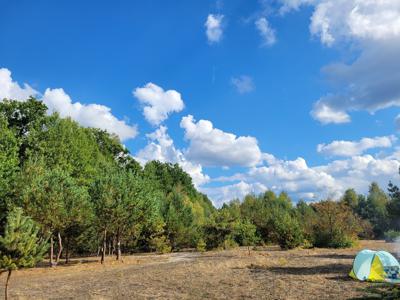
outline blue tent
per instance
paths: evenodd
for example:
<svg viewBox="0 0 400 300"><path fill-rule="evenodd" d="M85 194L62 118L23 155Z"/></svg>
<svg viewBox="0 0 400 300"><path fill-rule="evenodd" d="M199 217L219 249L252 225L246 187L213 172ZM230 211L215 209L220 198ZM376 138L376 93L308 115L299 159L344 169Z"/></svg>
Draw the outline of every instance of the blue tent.
<svg viewBox="0 0 400 300"><path fill-rule="evenodd" d="M400 265L396 258L388 252L384 251L374 251L366 249L359 252L355 258L353 263L353 267L350 273L350 277L363 281L372 281L385 282L400 283Z"/></svg>

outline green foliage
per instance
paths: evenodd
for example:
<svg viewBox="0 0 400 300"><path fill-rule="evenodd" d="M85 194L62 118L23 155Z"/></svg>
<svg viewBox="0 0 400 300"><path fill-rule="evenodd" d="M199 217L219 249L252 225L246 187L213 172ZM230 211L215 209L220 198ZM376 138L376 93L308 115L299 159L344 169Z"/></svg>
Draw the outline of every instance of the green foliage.
<svg viewBox="0 0 400 300"><path fill-rule="evenodd" d="M151 249L154 249L157 253L161 253L162 254L171 252L172 249L166 237L164 236L160 236L156 237L155 236L152 240L151 238L150 245Z"/></svg>
<svg viewBox="0 0 400 300"><path fill-rule="evenodd" d="M192 208L188 205L188 201L184 194L180 193L178 190L174 190L167 196L165 206L163 212L164 219L166 223L166 234L171 243L172 247L175 249L183 247L191 247L191 238L194 222L194 218Z"/></svg>
<svg viewBox="0 0 400 300"><path fill-rule="evenodd" d="M354 189L347 189L344 194L341 200L343 202L347 205L353 210L357 208L359 200L359 198L357 194Z"/></svg>
<svg viewBox="0 0 400 300"><path fill-rule="evenodd" d="M256 244L259 240L256 233L256 226L253 224L248 220L243 220L239 222L238 222L234 225L233 232L233 236L236 243L242 246L251 246Z"/></svg>
<svg viewBox="0 0 400 300"><path fill-rule="evenodd" d="M296 217L292 216L289 211L280 209L281 210L275 210L271 219L271 223L272 235L282 249L292 249L301 245L303 241L303 235L301 227Z"/></svg>
<svg viewBox="0 0 400 300"><path fill-rule="evenodd" d="M31 133L40 130L44 130L46 127L46 122L48 118L46 114L47 107L41 102L32 97L26 101L4 100L0 102L0 115L5 119L9 129L13 131L20 144L18 151L18 157L21 164L26 158L27 150L35 147L37 141L31 138Z"/></svg>
<svg viewBox="0 0 400 300"><path fill-rule="evenodd" d="M34 265L42 259L44 254L47 249L47 243L38 236L39 228L32 219L23 215L22 209L16 208L11 211L8 215L4 233L0 238L0 269L7 270L15 270L21 268L36 266Z"/></svg>
<svg viewBox="0 0 400 300"><path fill-rule="evenodd" d="M361 230L359 219L353 214L351 210L346 204L329 200L323 201L313 204L313 207L316 211L317 215L316 222L314 225L314 245L318 247L322 247L343 248L352 246L357 237L358 234Z"/></svg>
<svg viewBox="0 0 400 300"><path fill-rule="evenodd" d="M353 300L359 299L362 300L393 300L400 299L400 288L398 285L389 283L376 283L372 285L371 285L364 289L364 295L358 298L353 298Z"/></svg>
<svg viewBox="0 0 400 300"><path fill-rule="evenodd" d="M73 178L69 176L66 172L59 169L48 169L40 162L29 162L23 169L18 187L18 191L20 195L20 201L19 205L24 208L25 212L41 225L43 232L52 233L56 231L60 231L74 225L86 222L91 211L88 194L86 188L79 186Z"/></svg>
<svg viewBox="0 0 400 300"><path fill-rule="evenodd" d="M359 201L358 214L364 219L369 220L373 227L373 230L376 237L383 237L384 232L388 229L389 225L388 211L387 208L389 201L388 197L383 190L382 191L377 183L372 183L369 189L369 192L367 198L361 197L360 196Z"/></svg>
<svg viewBox="0 0 400 300"><path fill-rule="evenodd" d="M30 160L41 159L48 169L60 169L75 179L79 184L89 186L97 171L99 164L105 158L100 155L99 147L96 143L96 139L91 133L91 131L81 127L75 122L70 119L60 119L56 114L48 118L47 126L46 130L36 130L31 133L30 138L35 144L35 148L27 150Z"/></svg>
<svg viewBox="0 0 400 300"><path fill-rule="evenodd" d="M206 250L206 246L207 246L204 240L202 239L203 238L199 239L196 246L196 250L200 252L205 252Z"/></svg>
<svg viewBox="0 0 400 300"><path fill-rule="evenodd" d="M390 230L384 233L386 243L387 242L398 242L400 238L400 231Z"/></svg>
<svg viewBox="0 0 400 300"><path fill-rule="evenodd" d="M296 208L296 214L299 222L302 228L303 236L304 238L303 247L308 248L312 247L314 242L314 225L316 222L317 214L315 210L303 200L301 200L297 203Z"/></svg>
<svg viewBox="0 0 400 300"><path fill-rule="evenodd" d="M390 227L396 230L400 231L400 191L399 187L395 185L391 182L389 182L388 190L389 192L389 198L388 209L387 209L390 222Z"/></svg>
<svg viewBox="0 0 400 300"><path fill-rule="evenodd" d="M5 219L7 210L8 210L6 199L11 193L13 184L15 181L17 174L19 162L18 154L19 144L18 140L13 133L8 127L6 119L0 114L0 181L0 234L1 234Z"/></svg>
<svg viewBox="0 0 400 300"><path fill-rule="evenodd" d="M376 183L372 183L367 198L351 189L346 191L340 202L324 201L310 205L300 200L294 208L288 193L275 194L272 190L258 195L247 195L243 201L233 200L216 210L206 195L197 191L190 176L177 164L150 161L143 167L132 157L116 136L95 128L85 128L68 118L64 119L57 114L48 115L46 105L32 98L24 102L6 100L0 103L0 236L3 232L6 218L17 207L21 207L24 213L36 222L42 234L60 235L66 252L76 254L93 254L104 248L129 252L142 251L155 251L163 253L186 248L196 248L199 252L208 249L275 243L286 249L302 246L342 247L351 245L358 237L369 238L374 233L377 238L390 229L400 230L400 191L393 183L389 184L389 195L385 194Z"/></svg>

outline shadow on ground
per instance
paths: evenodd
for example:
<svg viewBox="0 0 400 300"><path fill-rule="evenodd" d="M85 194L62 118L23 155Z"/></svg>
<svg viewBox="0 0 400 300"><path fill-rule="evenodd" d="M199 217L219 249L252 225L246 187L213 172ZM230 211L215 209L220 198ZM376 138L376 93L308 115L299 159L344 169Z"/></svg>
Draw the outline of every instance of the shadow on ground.
<svg viewBox="0 0 400 300"><path fill-rule="evenodd" d="M93 259L76 259L72 260L67 263L64 262L66 261L61 261L55 266L60 267L69 267L81 264L91 264L95 263L99 264L100 263L99 260ZM48 261L42 261L36 265L36 268L51 268Z"/></svg>
<svg viewBox="0 0 400 300"><path fill-rule="evenodd" d="M343 254L319 254L317 255L313 255L313 257L317 258L334 259L354 259L355 257L355 255Z"/></svg>
<svg viewBox="0 0 400 300"><path fill-rule="evenodd" d="M257 273L266 271L284 275L290 274L291 275L304 275L327 274L347 274L351 268L351 265L347 264L332 264L315 266L305 267L299 267L271 266L267 266L253 265L253 264L248 267L252 272Z"/></svg>

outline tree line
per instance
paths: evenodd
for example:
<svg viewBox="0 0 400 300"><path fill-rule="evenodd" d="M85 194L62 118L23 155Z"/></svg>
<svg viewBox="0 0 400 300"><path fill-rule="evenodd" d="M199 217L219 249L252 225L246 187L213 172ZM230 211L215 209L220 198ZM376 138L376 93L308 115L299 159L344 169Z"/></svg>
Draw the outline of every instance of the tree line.
<svg viewBox="0 0 400 300"><path fill-rule="evenodd" d="M191 177L176 164L151 161L142 166L132 157L116 136L99 129L83 127L69 118L61 118L57 113L47 114L47 107L41 101L31 98L24 102L4 99L0 104L0 271L8 271L9 278L13 269L33 266L46 255L51 266L57 265L63 258L67 264L71 256L99 255L102 263L107 255L113 255L120 261L122 253L132 253L142 251L155 251L163 253L188 248L195 248L200 251L218 248L226 248L276 243L285 249L297 247L349 247L359 238L381 237L385 235L396 236L400 228L400 189L391 183L386 194L376 183L372 183L367 196L359 195L352 189L348 190L340 201L326 200L310 204L300 200L295 206L288 195L283 192L278 195L271 191L258 195L247 195L242 201L234 200L218 209L214 207L208 197L195 189Z"/></svg>

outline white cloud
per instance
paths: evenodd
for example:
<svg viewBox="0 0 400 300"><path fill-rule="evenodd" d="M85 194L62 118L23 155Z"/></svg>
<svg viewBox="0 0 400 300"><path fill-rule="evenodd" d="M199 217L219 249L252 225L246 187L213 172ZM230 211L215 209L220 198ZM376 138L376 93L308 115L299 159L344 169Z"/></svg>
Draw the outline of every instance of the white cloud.
<svg viewBox="0 0 400 300"><path fill-rule="evenodd" d="M344 111L336 110L327 105L323 100L321 100L314 104L314 107L310 114L314 117L313 118L319 121L323 124L335 123L336 124L346 123L350 122L350 116Z"/></svg>
<svg viewBox="0 0 400 300"><path fill-rule="evenodd" d="M133 91L133 95L137 98L144 107L143 109L143 113L147 121L154 125L158 125L168 118L169 114L173 112L178 112L182 111L184 107L184 103L181 97L180 93L174 90L169 90L165 91L160 87L152 83L148 83L143 87L137 88Z"/></svg>
<svg viewBox="0 0 400 300"><path fill-rule="evenodd" d="M237 77L233 77L231 80L231 82L235 87L240 94L243 94L248 93L254 90L255 87L253 81L251 77L246 75L244 75Z"/></svg>
<svg viewBox="0 0 400 300"><path fill-rule="evenodd" d="M370 149L377 148L390 148L397 139L395 136L380 136L382 137L367 138L363 138L358 141L334 141L328 144L319 144L317 147L317 151L325 155L332 156L352 156L359 155Z"/></svg>
<svg viewBox="0 0 400 300"><path fill-rule="evenodd" d="M8 69L2 68L0 71L0 101L5 98L23 101L27 100L28 97L32 95L37 97L47 105L49 113L58 112L61 117L69 117L81 124L82 126L99 128L118 135L121 140L125 140L133 138L137 135L137 127L134 125L129 125L124 121L118 119L111 113L111 109L105 106L96 104L82 104L78 102L73 103L70 97L65 93L63 89L46 89L44 95L42 95L27 84L22 87L16 82L13 81L11 77L11 73Z"/></svg>
<svg viewBox="0 0 400 300"><path fill-rule="evenodd" d="M258 194L265 191L267 189L264 185L256 183L255 184L251 184L241 181L234 184L217 187L201 188L201 192L205 193L212 200L213 204L217 207L221 207L223 203L229 202L234 199L243 199L246 195L251 194Z"/></svg>
<svg viewBox="0 0 400 300"><path fill-rule="evenodd" d="M187 158L196 162L200 163L205 166L253 166L260 162L261 158L261 152L258 146L258 142L254 137L246 136L237 136L231 133L227 133L217 128L213 128L213 124L207 120L201 120L196 123L193 116L189 115L182 118L180 125L185 131L185 139L191 143L185 153Z"/></svg>
<svg viewBox="0 0 400 300"><path fill-rule="evenodd" d="M199 164L193 163L187 160L181 150L175 148L173 141L167 133L167 127L161 125L155 132L146 135L149 141L147 145L137 153L135 158L142 163L146 163L147 161L156 160L164 162L178 163L182 168L185 171L192 177L194 184L198 187L208 182L209 181L209 177L203 173L202 166Z"/></svg>
<svg viewBox="0 0 400 300"><path fill-rule="evenodd" d="M261 17L255 21L255 25L262 39L263 40L262 45L266 46L270 46L276 43L276 39L275 30L271 28L268 21L265 17Z"/></svg>
<svg viewBox="0 0 400 300"><path fill-rule="evenodd" d="M310 193L323 195L324 197L336 195L338 191L335 183L335 179L330 175L324 172L319 171L309 167L303 158L300 157L295 160L281 160L277 159L271 160L264 166L251 168L248 175L251 179L264 184L273 190L278 192L284 190L290 193Z"/></svg>
<svg viewBox="0 0 400 300"><path fill-rule="evenodd" d="M400 165L400 150L389 155L382 157L374 157L370 155L361 155L346 159L335 160L325 165L313 167L309 167L304 159L300 157L294 160L281 160L276 158L270 154L264 154L265 165L250 168L247 172L238 173L228 177L221 177L213 179L213 181L227 184L216 188L210 188L205 190L215 202L228 201L258 189L253 187L259 187L258 193L268 189L277 192L285 191L296 200L303 198L307 200L319 200L329 198L338 199L347 188L355 188L358 193L367 193L369 184L373 181L377 181L383 188L387 185L389 180L393 180L397 178Z"/></svg>
<svg viewBox="0 0 400 300"><path fill-rule="evenodd" d="M315 3L319 1L320 0L279 0L282 6L281 5L280 12L282 14L284 14L292 10L297 10L303 5L307 5Z"/></svg>
<svg viewBox="0 0 400 300"><path fill-rule="evenodd" d="M17 82L13 81L11 75L11 71L5 68L0 68L0 101L6 98L14 100L23 101L27 100L31 96L35 96L39 93L26 83L25 82L22 88Z"/></svg>
<svg viewBox="0 0 400 300"><path fill-rule="evenodd" d="M400 165L400 154L396 152L392 154L384 157L377 158L370 155L355 156L351 158L343 160L336 160L324 166L315 167L316 170L328 173L335 177L338 185L342 191L347 188L353 187L358 191L363 193L367 192L368 186L372 181L378 182L381 186L385 187L388 183L389 180L397 180L398 172Z"/></svg>
<svg viewBox="0 0 400 300"><path fill-rule="evenodd" d="M99 128L115 134L122 140L133 138L137 135L137 127L134 125L128 125L125 121L119 120L111 113L111 109L107 106L96 104L83 104L79 102L75 102L73 103L69 95L65 93L63 89L51 89L47 88L41 100L47 105L49 113L58 112L62 118L69 117L82 125L82 126L89 127Z"/></svg>
<svg viewBox="0 0 400 300"><path fill-rule="evenodd" d="M400 1L386 0L279 0L282 4L281 13L299 9L303 5L310 5L315 8L311 18L310 29L312 35L319 38L324 45L353 50L356 55L354 59L349 62L340 62L329 65L322 70L335 92L320 98L314 107L312 116L323 123L343 123L351 120L347 112L365 110L371 113L386 108L394 106L400 106L400 61L397 56L400 51Z"/></svg>
<svg viewBox="0 0 400 300"><path fill-rule="evenodd" d="M400 2L391 0L326 0L315 2L316 6L311 20L312 20L310 27L312 34L319 36L324 44L329 46L336 42L343 40L378 41L382 41L400 37Z"/></svg>
<svg viewBox="0 0 400 300"><path fill-rule="evenodd" d="M208 39L209 43L216 43L220 41L222 39L223 33L222 23L224 16L219 14L218 15L214 14L209 14L205 23L207 39Z"/></svg>

